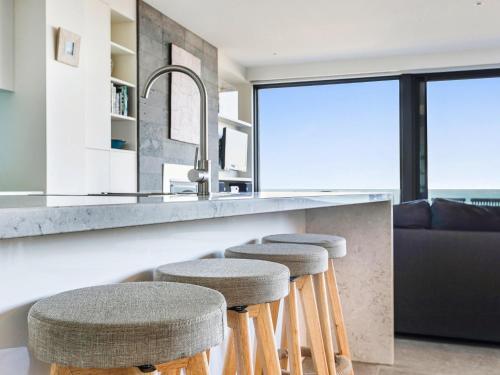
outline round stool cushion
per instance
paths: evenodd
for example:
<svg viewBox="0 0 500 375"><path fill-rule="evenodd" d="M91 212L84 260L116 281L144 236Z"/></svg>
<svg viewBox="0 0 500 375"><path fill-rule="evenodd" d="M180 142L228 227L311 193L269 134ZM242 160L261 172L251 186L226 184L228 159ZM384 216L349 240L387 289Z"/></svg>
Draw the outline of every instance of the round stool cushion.
<svg viewBox="0 0 500 375"><path fill-rule="evenodd" d="M306 275L311 275L324 272L328 269L328 252L323 248L318 246L297 244L282 243L252 244L231 247L225 251L226 258L256 259L265 260L282 264L289 268L291 276L296 277Z"/></svg>
<svg viewBox="0 0 500 375"><path fill-rule="evenodd" d="M302 234L282 234L270 235L263 238L263 242L268 243L287 243L306 244L320 246L326 249L331 259L343 257L347 254L347 249L345 238L339 236L318 234L306 233Z"/></svg>
<svg viewBox="0 0 500 375"><path fill-rule="evenodd" d="M139 282L99 286L68 291L42 300L34 304L28 313L29 345L36 358L45 362L80 368L117 368L132 367L149 364L160 364L173 360L194 355L223 342L224 334L226 305L223 296L214 290L193 285L158 282Z"/></svg>
<svg viewBox="0 0 500 375"><path fill-rule="evenodd" d="M163 265L155 270L155 280L181 282L199 285L214 289L223 294L229 307L246 306L276 301L284 297L288 294L289 271L287 267L279 264L260 260L226 259L204 259Z"/></svg>

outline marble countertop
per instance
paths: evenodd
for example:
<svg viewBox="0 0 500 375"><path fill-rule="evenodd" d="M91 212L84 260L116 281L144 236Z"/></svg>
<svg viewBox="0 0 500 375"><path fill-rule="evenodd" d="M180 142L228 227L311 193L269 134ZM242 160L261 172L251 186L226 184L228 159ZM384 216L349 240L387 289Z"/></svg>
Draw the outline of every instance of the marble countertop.
<svg viewBox="0 0 500 375"><path fill-rule="evenodd" d="M265 192L246 194L215 194L209 197L199 197L190 194L141 197L42 195L15 196L7 195L0 195L0 239L34 236L126 227L243 215L296 210L343 205L357 204L380 201L387 201L393 199L390 193L320 192Z"/></svg>

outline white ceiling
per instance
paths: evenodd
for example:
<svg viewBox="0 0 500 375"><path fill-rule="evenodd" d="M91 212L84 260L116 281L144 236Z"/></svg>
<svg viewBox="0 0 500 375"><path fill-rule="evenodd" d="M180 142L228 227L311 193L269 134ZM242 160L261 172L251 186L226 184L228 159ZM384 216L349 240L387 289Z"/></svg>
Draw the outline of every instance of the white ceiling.
<svg viewBox="0 0 500 375"><path fill-rule="evenodd" d="M244 66L249 67L294 63L302 63L343 59L364 58L444 52L500 47L500 0L481 0L482 5L476 5L477 0L257 0L145 0L150 4L219 48L222 53Z"/></svg>

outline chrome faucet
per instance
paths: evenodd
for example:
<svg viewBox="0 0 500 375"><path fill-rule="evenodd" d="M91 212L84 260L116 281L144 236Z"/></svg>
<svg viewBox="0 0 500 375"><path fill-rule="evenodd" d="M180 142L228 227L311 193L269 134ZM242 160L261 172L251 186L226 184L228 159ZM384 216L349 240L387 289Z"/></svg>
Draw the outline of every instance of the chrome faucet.
<svg viewBox="0 0 500 375"><path fill-rule="evenodd" d="M197 85L200 95L200 143L195 152L194 167L188 174L189 181L198 183L198 196L206 196L210 195L211 187L211 162L208 158L208 131L207 108L207 93L206 88L200 77L193 71L187 67L176 65L168 65L154 71L149 77L146 82L141 97L147 99L150 93L151 87L159 77L165 74L176 72L182 73L190 77Z"/></svg>

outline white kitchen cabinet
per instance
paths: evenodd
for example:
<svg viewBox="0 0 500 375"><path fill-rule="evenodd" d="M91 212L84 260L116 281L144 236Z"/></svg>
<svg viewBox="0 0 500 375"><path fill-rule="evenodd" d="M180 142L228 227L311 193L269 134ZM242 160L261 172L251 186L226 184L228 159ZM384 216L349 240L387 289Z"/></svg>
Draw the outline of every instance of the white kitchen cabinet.
<svg viewBox="0 0 500 375"><path fill-rule="evenodd" d="M135 0L0 0L0 89L9 89L15 80L15 93L0 92L0 174L8 177L0 180L0 190L13 191L42 191L53 194L75 194L98 193L105 191L136 191L136 151L137 147L136 92L136 43ZM57 61L55 52L59 27L81 36L79 64L74 67ZM128 116L118 116L111 113L111 83L128 88ZM111 149L111 138L125 140L127 150L117 151ZM111 60L113 56L115 74L112 75ZM118 168L111 177L111 165ZM9 73L15 61L15 70ZM115 155L111 163L111 152Z"/></svg>
<svg viewBox="0 0 500 375"><path fill-rule="evenodd" d="M110 8L100 0L86 0L85 17L85 40L86 52L84 64L85 77L85 120L86 126L85 143L86 147L109 150L111 142L110 101L110 79L111 75L110 48Z"/></svg>
<svg viewBox="0 0 500 375"><path fill-rule="evenodd" d="M90 194L97 194L110 191L110 151L94 149L87 149L86 152L86 192Z"/></svg>
<svg viewBox="0 0 500 375"><path fill-rule="evenodd" d="M137 155L135 151L121 150L115 150L113 148L110 152L110 192L126 192L128 193L137 191Z"/></svg>

